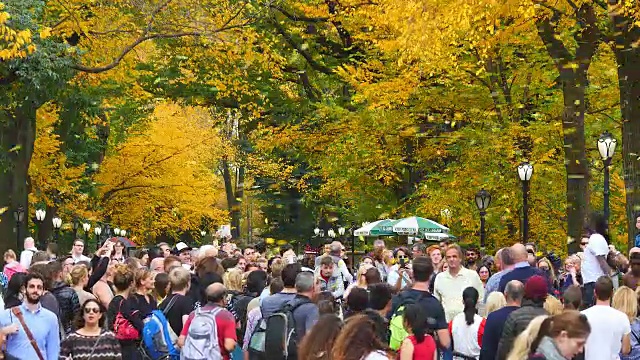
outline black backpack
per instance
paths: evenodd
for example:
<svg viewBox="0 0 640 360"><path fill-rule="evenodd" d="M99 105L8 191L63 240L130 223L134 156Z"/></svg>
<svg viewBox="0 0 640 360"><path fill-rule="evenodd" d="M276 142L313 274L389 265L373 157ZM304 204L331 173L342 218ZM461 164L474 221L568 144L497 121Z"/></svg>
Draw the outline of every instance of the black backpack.
<svg viewBox="0 0 640 360"><path fill-rule="evenodd" d="M296 309L303 305L312 302L306 298L304 299L296 299L287 303L277 312L261 320L251 336L248 346L249 360L297 360L297 337L295 320L293 314Z"/></svg>

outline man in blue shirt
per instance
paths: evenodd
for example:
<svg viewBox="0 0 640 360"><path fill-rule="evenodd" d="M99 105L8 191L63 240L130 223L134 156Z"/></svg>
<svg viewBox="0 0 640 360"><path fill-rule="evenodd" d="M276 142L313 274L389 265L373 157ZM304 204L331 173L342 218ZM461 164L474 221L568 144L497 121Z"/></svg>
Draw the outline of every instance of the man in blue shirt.
<svg viewBox="0 0 640 360"><path fill-rule="evenodd" d="M506 306L489 314L486 320L480 355L480 360L492 360L496 359L499 342L502 335L504 324L511 313L520 307L524 294L524 285L516 280L507 283L504 294L507 302Z"/></svg>
<svg viewBox="0 0 640 360"><path fill-rule="evenodd" d="M495 257L496 261L496 265L500 265L500 271L492 275L488 280L485 286L484 303L486 303L489 295L492 292L499 291L500 282L503 276L509 272L514 268L514 261L510 247L499 249Z"/></svg>
<svg viewBox="0 0 640 360"><path fill-rule="evenodd" d="M507 283L513 280L517 280L524 284L526 283L528 279L536 275L539 275L546 279L549 293L553 293L553 287L548 277L543 272L536 268L531 266L528 260L529 254L524 244L516 243L511 248L515 264L513 270L505 274L501 279L499 283L499 291L504 293L505 289Z"/></svg>
<svg viewBox="0 0 640 360"><path fill-rule="evenodd" d="M32 273L27 276L25 284L26 290L25 302L14 309L20 311L27 327L33 336L36 345L32 345L20 321L14 312L13 308L7 309L0 312L0 326L7 336L6 343L6 352L13 357L21 359L39 359L35 347L37 347L45 360L51 360L58 359L60 351L59 323L55 314L41 306L40 299L44 291L44 278L38 274Z"/></svg>

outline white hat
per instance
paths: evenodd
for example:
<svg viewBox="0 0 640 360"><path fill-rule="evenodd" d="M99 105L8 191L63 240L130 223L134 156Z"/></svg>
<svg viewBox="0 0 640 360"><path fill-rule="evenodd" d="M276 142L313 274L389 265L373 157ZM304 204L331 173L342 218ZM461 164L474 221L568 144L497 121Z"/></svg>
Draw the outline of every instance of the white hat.
<svg viewBox="0 0 640 360"><path fill-rule="evenodd" d="M178 244L177 242L175 249L176 249L176 253L179 253L186 250L192 250L192 248L185 243L183 242L179 242Z"/></svg>

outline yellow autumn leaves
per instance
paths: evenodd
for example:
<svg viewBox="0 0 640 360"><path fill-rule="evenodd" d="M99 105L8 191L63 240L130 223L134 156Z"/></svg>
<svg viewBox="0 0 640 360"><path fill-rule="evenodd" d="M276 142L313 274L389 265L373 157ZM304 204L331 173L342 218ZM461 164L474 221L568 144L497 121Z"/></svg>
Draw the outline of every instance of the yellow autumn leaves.
<svg viewBox="0 0 640 360"><path fill-rule="evenodd" d="M32 34L30 30L17 30L8 25L8 21L10 18L10 14L4 10L5 8L4 4L0 2L0 60L6 61L15 58L23 58L36 49L31 43Z"/></svg>
<svg viewBox="0 0 640 360"><path fill-rule="evenodd" d="M159 103L155 108L147 123L132 131L127 140L105 159L96 178L100 191L100 200L104 216L110 218L113 223L149 235L171 232L175 229L197 229L205 216L217 224L226 220L226 212L218 209L223 207L224 192L222 182L215 170L220 159L231 151L219 136L213 120L215 116L210 110L199 107L184 107L174 103Z"/></svg>

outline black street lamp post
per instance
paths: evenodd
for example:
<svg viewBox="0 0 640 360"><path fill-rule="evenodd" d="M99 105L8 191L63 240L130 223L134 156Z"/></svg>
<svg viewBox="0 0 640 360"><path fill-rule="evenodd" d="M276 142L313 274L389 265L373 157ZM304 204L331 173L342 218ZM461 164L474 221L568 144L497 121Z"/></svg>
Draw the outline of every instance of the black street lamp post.
<svg viewBox="0 0 640 360"><path fill-rule="evenodd" d="M96 225L95 229L94 227L94 232L96 236L95 235L96 243L96 249L97 251L100 247L100 235L102 231L102 228L98 225Z"/></svg>
<svg viewBox="0 0 640 360"><path fill-rule="evenodd" d="M17 245L16 249L20 249L20 235L21 225L24 219L24 207L22 206L18 206L18 207L14 212L14 219L16 223L16 245Z"/></svg>
<svg viewBox="0 0 640 360"><path fill-rule="evenodd" d="M617 141L609 132L605 132L599 137L597 144L599 152L604 164L604 189L603 193L604 197L604 214L607 226L606 230L608 233L610 212L609 197L610 199L610 167L617 143Z"/></svg>
<svg viewBox="0 0 640 360"><path fill-rule="evenodd" d="M533 172L533 166L527 162L523 162L517 167L519 177L521 181L522 185L523 207L523 213L522 228L521 228L523 243L527 243L529 236L529 225L528 212L529 214L528 200L530 188L530 182Z"/></svg>
<svg viewBox="0 0 640 360"><path fill-rule="evenodd" d="M480 228L480 243L481 247L485 246L486 235L485 230L485 220L486 210L489 206L491 201L491 196L489 192L483 189L475 195L475 201L478 209L480 213L480 221L481 219Z"/></svg>
<svg viewBox="0 0 640 360"><path fill-rule="evenodd" d="M38 224L38 248L40 249L44 249L44 244L42 240L42 226L46 217L46 210L42 209L37 209L36 212L36 221Z"/></svg>
<svg viewBox="0 0 640 360"><path fill-rule="evenodd" d="M56 216L52 219L52 223L54 230L54 243L57 243L59 239L59 232L62 225L62 219Z"/></svg>
<svg viewBox="0 0 640 360"><path fill-rule="evenodd" d="M87 248L89 248L88 245L89 237L89 233L91 229L91 224L87 222L86 222L82 224L82 226L85 236L85 241Z"/></svg>
<svg viewBox="0 0 640 360"><path fill-rule="evenodd" d="M79 221L78 221L77 217L74 217L72 225L73 231L73 240L74 242L76 238L77 240L77 235L78 229L80 225Z"/></svg>

